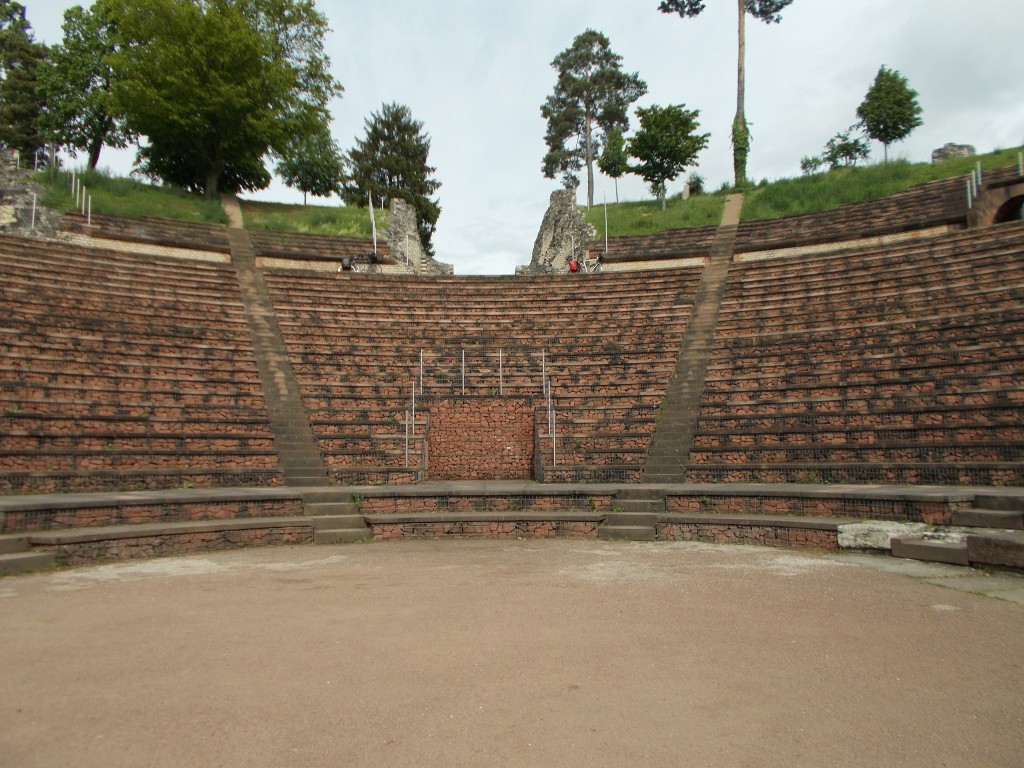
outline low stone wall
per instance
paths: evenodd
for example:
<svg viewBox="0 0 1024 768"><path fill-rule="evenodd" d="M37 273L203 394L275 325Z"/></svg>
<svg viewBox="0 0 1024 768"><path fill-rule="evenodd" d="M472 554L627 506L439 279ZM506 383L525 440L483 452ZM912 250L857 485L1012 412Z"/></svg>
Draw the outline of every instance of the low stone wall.
<svg viewBox="0 0 1024 768"><path fill-rule="evenodd" d="M42 531L103 526L182 522L205 520L230 520L272 517L300 516L304 513L301 499L281 500L198 501L193 503L175 502L73 507L65 509L13 510L4 512L0 519L0 530L5 533Z"/></svg>
<svg viewBox="0 0 1024 768"><path fill-rule="evenodd" d="M658 540L696 541L710 543L745 544L786 548L808 548L830 550L838 550L837 531L766 524L762 525L717 523L713 522L690 522L688 523L659 523L656 527L656 536Z"/></svg>
<svg viewBox="0 0 1024 768"><path fill-rule="evenodd" d="M188 260L219 264L229 264L231 260L230 253L202 250L185 247L178 247L138 241L128 241L109 238L96 237L65 231L60 234L60 239L87 248L99 248L138 255L146 255L177 258Z"/></svg>
<svg viewBox="0 0 1024 768"><path fill-rule="evenodd" d="M548 519L554 519L557 513L571 511L605 514L611 510L614 491L608 490L594 494L578 493L525 495L515 494L501 496L476 494L456 495L383 495L360 499L358 511L372 521L372 516L388 514L408 515L420 513L435 513L448 515L473 512L495 512L508 513L505 519L514 520L516 513L542 514Z"/></svg>
<svg viewBox="0 0 1024 768"><path fill-rule="evenodd" d="M558 520L536 521L472 521L377 523L370 521L374 539L421 538L515 538L597 538L598 523L593 521L566 521Z"/></svg>
<svg viewBox="0 0 1024 768"><path fill-rule="evenodd" d="M245 529L201 531L177 533L171 532L124 538L109 538L55 544L41 547L54 553L60 565L73 565L112 560L119 560L190 554L198 552L280 544L311 544L313 540L313 524L283 524L279 526Z"/></svg>
<svg viewBox="0 0 1024 768"><path fill-rule="evenodd" d="M531 399L516 397L484 397L469 396L424 402L430 413L430 427L428 437L428 480L462 479L467 480L528 479L532 473L534 457L534 409Z"/></svg>
<svg viewBox="0 0 1024 768"><path fill-rule="evenodd" d="M851 495L830 497L791 495L782 496L752 495L729 495L717 496L708 494L697 496L669 496L666 500L666 511L670 513L691 514L752 514L869 519L874 520L920 522L936 525L949 524L955 511L967 509L971 506L971 501L954 496L946 499L912 499L859 497Z"/></svg>

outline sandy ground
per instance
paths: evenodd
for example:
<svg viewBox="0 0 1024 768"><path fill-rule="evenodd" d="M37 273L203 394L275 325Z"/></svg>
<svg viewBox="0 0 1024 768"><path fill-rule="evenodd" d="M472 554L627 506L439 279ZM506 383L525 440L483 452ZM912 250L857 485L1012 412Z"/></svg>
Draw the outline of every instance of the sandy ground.
<svg viewBox="0 0 1024 768"><path fill-rule="evenodd" d="M730 766L1021 766L1024 755L1024 605L947 586L965 573L927 566L909 575L862 564L865 558L796 554L765 549L692 544L559 541L430 541L327 547L272 548L72 569L0 579L0 766L12 766ZM1004 579L965 572L984 591Z"/></svg>

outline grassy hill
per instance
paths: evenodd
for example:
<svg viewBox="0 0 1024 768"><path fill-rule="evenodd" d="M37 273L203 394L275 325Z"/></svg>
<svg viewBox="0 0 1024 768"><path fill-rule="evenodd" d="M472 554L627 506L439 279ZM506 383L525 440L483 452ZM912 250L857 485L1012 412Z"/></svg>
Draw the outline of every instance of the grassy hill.
<svg viewBox="0 0 1024 768"><path fill-rule="evenodd" d="M881 198L931 180L968 175L979 160L988 169L1017 165L1019 149L1014 148L968 158L953 159L934 164L899 161L862 167L844 168L812 175L760 183L744 191L743 221L766 219L832 210L845 204ZM664 229L718 225L727 192L723 191L708 195L699 195L684 201L678 196L669 199L666 212L662 212L657 201L625 202L608 206L608 229L611 236L652 234ZM600 206L586 212L587 218L603 236L605 214Z"/></svg>
<svg viewBox="0 0 1024 768"><path fill-rule="evenodd" d="M172 187L147 184L134 179L111 176L102 172L86 172L81 175L81 182L92 197L92 212L128 217L154 216L189 221L227 224L227 218L219 202ZM262 229L332 235L371 236L372 230L367 209L341 206L296 205L242 201L243 216L247 227ZM47 188L41 204L66 212L75 207L71 193L69 173L37 173L34 180ZM381 231L387 226L387 211L376 211L377 229Z"/></svg>
<svg viewBox="0 0 1024 768"><path fill-rule="evenodd" d="M930 180L967 175L979 160L986 169L1016 165L1018 148L966 158L948 160L937 164L900 161L863 167L846 168L812 175L761 183L745 190L742 221L766 219L835 209L843 204L880 198ZM92 211L128 217L155 216L191 221L227 223L219 202L176 189L93 172L83 174L83 182L93 198ZM668 200L665 212L656 200L608 204L608 229L611 236L651 234L665 229L710 226L718 226L727 194L726 190L682 200L679 195ZM371 237L371 225L366 208L341 206L297 205L242 201L243 214L248 227L293 232ZM68 174L37 173L36 180L48 188L42 204L64 211L73 207ZM605 233L604 207L596 206L585 214L601 236ZM378 233L387 226L387 211L376 211Z"/></svg>

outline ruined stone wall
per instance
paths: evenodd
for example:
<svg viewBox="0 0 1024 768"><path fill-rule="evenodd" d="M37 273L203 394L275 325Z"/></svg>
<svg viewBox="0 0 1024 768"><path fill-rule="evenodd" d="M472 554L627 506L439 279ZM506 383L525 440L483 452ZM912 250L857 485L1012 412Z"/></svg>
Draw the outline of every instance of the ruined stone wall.
<svg viewBox="0 0 1024 768"><path fill-rule="evenodd" d="M576 205L574 190L562 189L551 193L549 207L544 217L534 245L531 262L528 266L516 268L516 274L550 274L566 272L571 255L575 252L579 258L585 254L585 243L596 235L596 229L586 221L582 212Z"/></svg>
<svg viewBox="0 0 1024 768"><path fill-rule="evenodd" d="M393 198L390 205L389 223L386 236L392 258L397 266L395 271L413 274L425 274L448 275L453 274L454 270L452 265L438 261L425 252L419 237L415 209L404 200Z"/></svg>
<svg viewBox="0 0 1024 768"><path fill-rule="evenodd" d="M27 172L16 167L13 153L5 152L0 153L0 233L39 236L54 236L58 230L60 218L58 213L42 206L43 188L28 181ZM35 217L34 228L32 218L33 192L36 196Z"/></svg>

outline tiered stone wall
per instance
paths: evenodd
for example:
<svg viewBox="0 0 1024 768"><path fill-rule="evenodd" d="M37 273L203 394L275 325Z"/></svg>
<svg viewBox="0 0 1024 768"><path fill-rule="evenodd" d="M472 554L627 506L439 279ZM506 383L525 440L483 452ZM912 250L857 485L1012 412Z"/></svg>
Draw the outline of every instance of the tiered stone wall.
<svg viewBox="0 0 1024 768"><path fill-rule="evenodd" d="M837 495L832 497L793 495L772 496L755 494L718 496L708 495L669 496L666 501L666 511L671 514L754 514L841 518L856 518L876 520L921 522L931 524L949 524L954 512L971 507L969 498L943 498L932 500L921 498L898 499L888 498L875 498L853 495Z"/></svg>
<svg viewBox="0 0 1024 768"><path fill-rule="evenodd" d="M516 398L467 396L429 402L430 428L428 439L429 463L428 476L430 480L461 479L485 480L492 479L526 479L531 476L534 456L534 409L530 398Z"/></svg>

